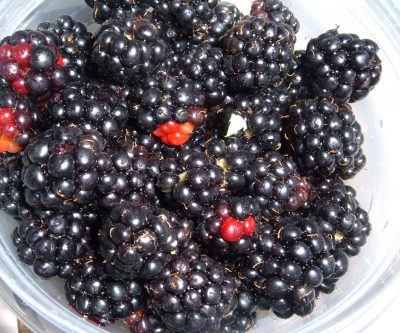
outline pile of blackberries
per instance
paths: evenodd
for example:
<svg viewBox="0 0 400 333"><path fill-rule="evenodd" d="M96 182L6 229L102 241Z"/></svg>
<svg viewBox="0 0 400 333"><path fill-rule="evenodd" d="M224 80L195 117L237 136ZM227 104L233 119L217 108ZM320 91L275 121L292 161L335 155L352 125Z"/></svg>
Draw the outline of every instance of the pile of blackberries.
<svg viewBox="0 0 400 333"><path fill-rule="evenodd" d="M248 331L257 324L256 309L269 310L280 318L310 315L321 295L333 292L337 282L348 270L350 256L358 255L371 230L367 212L357 202L355 189L343 183L364 168L366 159L362 149L363 133L350 104L367 96L380 80L381 68L377 43L332 29L309 41L306 50L295 50L296 34L301 26L294 14L279 0L256 0L246 16L233 4L211 0L86 0L99 27L94 35L82 24L65 15L52 22L42 22L36 30L18 31L0 41L0 208L19 222L11 236L19 259L28 265L42 278L58 277L65 280L65 292L71 307L95 324L108 325L120 319L135 333L224 333Z"/></svg>

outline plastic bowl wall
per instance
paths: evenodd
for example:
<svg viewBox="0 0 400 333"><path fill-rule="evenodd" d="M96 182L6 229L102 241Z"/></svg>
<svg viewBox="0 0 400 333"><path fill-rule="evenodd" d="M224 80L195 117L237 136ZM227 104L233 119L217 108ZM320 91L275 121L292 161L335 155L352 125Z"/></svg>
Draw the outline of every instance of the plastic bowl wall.
<svg viewBox="0 0 400 333"><path fill-rule="evenodd" d="M399 294L400 286L400 223L397 217L397 191L400 187L398 170L400 166L399 151L399 120L396 95L400 93L400 37L398 23L400 19L400 3L393 1L342 0L330 1L311 0L305 1L293 0L288 3L301 22L297 48L304 48L309 38L340 25L340 31L357 33L363 38L371 38L379 42L384 69L381 82L368 98L354 105L355 112L364 129L365 139L364 147L368 157L367 168L350 183L358 190L358 199L369 212L373 227L372 235L360 256L351 259L349 272L339 281L337 290L331 295L321 297L313 314L306 318L294 318L284 321L265 313L253 333L299 332L362 332L393 300ZM44 281L35 276L30 268L19 262L9 236L15 225L14 220L0 214L0 294L32 331L43 333L65 332L70 333L129 332L121 325L117 324L107 329L100 328L82 318L69 309L63 293L63 284L61 280ZM64 13L86 22L90 22L90 12L81 0L0 0L0 36L6 36L18 28L35 28L39 22L55 18ZM236 0L237 4L245 11L250 8L250 1Z"/></svg>

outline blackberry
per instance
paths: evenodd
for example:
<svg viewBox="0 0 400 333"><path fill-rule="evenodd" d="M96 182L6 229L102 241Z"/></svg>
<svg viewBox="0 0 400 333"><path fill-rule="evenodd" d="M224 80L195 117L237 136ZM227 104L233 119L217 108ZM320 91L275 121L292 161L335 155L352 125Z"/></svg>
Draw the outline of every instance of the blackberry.
<svg viewBox="0 0 400 333"><path fill-rule="evenodd" d="M230 84L231 88L237 91L251 91L264 89L268 87L275 87L280 85L286 78L290 70L290 65L294 50L295 35L292 29L287 24L267 21L259 17L246 17L242 20L237 22L228 32L223 39L224 63L225 70L230 79Z"/></svg>
<svg viewBox="0 0 400 333"><path fill-rule="evenodd" d="M176 232L169 216L165 214L158 214L152 210L151 205L147 204L134 205L130 203L121 203L113 208L106 220L99 234L100 242L100 250L102 257L107 261L107 270L112 274L113 272L130 278L136 277L149 280L157 277L160 273L165 265L171 258L172 253L177 250L178 245Z"/></svg>
<svg viewBox="0 0 400 333"><path fill-rule="evenodd" d="M223 53L221 49L216 47L211 47L207 45L200 45L194 48L191 48L181 57L180 64L183 68L185 74L192 79L203 84L205 97L205 101L208 105L213 106L223 102L227 94L227 88L226 83L228 79L223 69Z"/></svg>
<svg viewBox="0 0 400 333"><path fill-rule="evenodd" d="M271 21L279 23L284 23L291 27L296 34L300 28L300 23L293 13L289 8L285 6L280 0L256 0L252 2L251 15L261 17L267 21Z"/></svg>
<svg viewBox="0 0 400 333"><path fill-rule="evenodd" d="M285 136L288 140L289 147L301 171L307 174L319 175L325 177L337 175L344 179L350 179L365 166L366 158L362 150L361 146L364 140L360 125L356 120L352 110L349 104L339 105L329 100L317 98L301 101L291 106L285 127Z"/></svg>
<svg viewBox="0 0 400 333"><path fill-rule="evenodd" d="M26 147L36 134L37 131L42 129L44 123L43 119L47 112L45 111L40 111L37 107L33 105L29 99L24 96L21 96L9 89L0 90L0 152L16 153Z"/></svg>
<svg viewBox="0 0 400 333"><path fill-rule="evenodd" d="M101 135L96 131L87 132L76 126L55 127L39 134L31 144L23 151L23 166L21 177L25 186L25 197L28 204L32 207L46 209L55 209L61 212L72 212L78 207L91 204L96 198L96 188L99 176L100 153L104 150L104 141Z"/></svg>
<svg viewBox="0 0 400 333"><path fill-rule="evenodd" d="M144 14L146 7L140 5L136 3L138 1L124 0L85 0L86 4L93 9L93 17L96 23L101 24L105 22L109 19L116 19L124 17L128 13L134 15L140 15Z"/></svg>
<svg viewBox="0 0 400 333"><path fill-rule="evenodd" d="M34 272L42 278L50 278L57 275L63 278L73 276L76 272L76 266L78 262L93 255L94 247L92 230L97 223L97 216L89 212L82 211L82 212L77 211L69 214L55 213L54 212L42 217L35 216L23 218L19 224L15 229L12 236L13 242L17 249L17 254L20 260L28 265L33 265Z"/></svg>
<svg viewBox="0 0 400 333"><path fill-rule="evenodd" d="M31 208L26 204L24 196L24 187L21 178L22 162L20 153L19 155L14 155L10 158L2 161L0 165L0 209L4 211L7 214L18 219L31 216Z"/></svg>
<svg viewBox="0 0 400 333"><path fill-rule="evenodd" d="M214 7L212 11L212 15L209 20L200 20L195 26L192 30L190 38L191 43L196 45L203 44L218 46L221 44L221 40L224 35L231 29L233 25L241 19L243 15L240 11L235 5L228 2L220 2Z"/></svg>
<svg viewBox="0 0 400 333"><path fill-rule="evenodd" d="M178 256L167 265L158 277L149 284L147 288L152 300L153 306L156 312L161 318L168 329L175 332L218 332L220 328L222 318L236 309L237 305L236 291L238 283L233 275L224 269L224 266L205 255L200 255L194 257Z"/></svg>
<svg viewBox="0 0 400 333"><path fill-rule="evenodd" d="M159 171L159 161L160 157L156 154L150 153L142 146L136 146L129 141L122 144L110 147L100 154L97 164L96 192L99 198L99 205L103 208L109 210L123 201L140 203L150 201L154 204L158 202L155 184Z"/></svg>
<svg viewBox="0 0 400 333"><path fill-rule="evenodd" d="M125 318L142 309L144 305L143 299L144 289L140 281L133 279L123 279L119 280L109 276L106 271L104 264L95 260L88 260L81 263L77 273L73 276L69 277L65 283L65 291L67 299L71 306L80 314L101 325L112 323L116 320Z"/></svg>
<svg viewBox="0 0 400 333"><path fill-rule="evenodd" d="M123 129L127 128L127 123L129 118L128 103L123 100L111 89L106 86L90 81L86 81L81 83L67 85L64 90L52 97L50 105L50 120L55 125L67 126L71 124L78 124L88 130L94 130L100 132L105 139L111 141L117 141L122 139L125 135Z"/></svg>
<svg viewBox="0 0 400 333"><path fill-rule="evenodd" d="M295 215L271 219L260 227L260 234L252 253L240 260L239 265L239 276L244 284L257 295L257 300L262 307L269 307L278 317L287 318L295 314L301 316L309 315L315 307L316 289L322 285L324 279L333 276L335 268L335 260L332 254L335 249L330 237L323 232L323 221L312 217L306 218Z"/></svg>
<svg viewBox="0 0 400 333"><path fill-rule="evenodd" d="M70 82L81 82L84 80L90 61L90 56L94 39L94 35L88 31L86 27L83 23L75 21L69 16L63 15L53 22L48 21L41 23L38 27L38 31L49 31L55 33L59 39L59 48L63 61L64 68L67 70L68 77Z"/></svg>
<svg viewBox="0 0 400 333"><path fill-rule="evenodd" d="M286 212L295 211L308 202L311 188L309 182L305 178L300 176L295 163L290 157L281 154L277 152L271 152L257 159L252 166L253 177L250 184L249 189L251 195L259 204L263 218L267 218L274 215L280 215Z"/></svg>
<svg viewBox="0 0 400 333"><path fill-rule="evenodd" d="M316 38L310 40L307 46L306 55L306 64L311 76L314 90L317 96L328 98L333 98L340 103L354 102L367 96L370 91L376 86L380 79L382 69L381 65L381 61L377 53L379 49L378 45L373 41L369 39L360 39L356 34L350 34L340 33L336 30L330 30Z"/></svg>
<svg viewBox="0 0 400 333"><path fill-rule="evenodd" d="M111 20L104 24L97 33L92 54L92 60L101 70L98 72L105 78L121 84L133 84L139 81L141 77L151 75L165 58L168 52L168 46L165 41L161 38L159 29L149 20L142 18L128 15L118 20Z"/></svg>
<svg viewBox="0 0 400 333"><path fill-rule="evenodd" d="M286 86L290 96L290 101L292 105L300 100L315 98L315 94L313 90L312 83L309 72L306 67L305 62L305 58L306 52L303 50L296 50L294 53L291 68L287 78L284 83L285 87Z"/></svg>
<svg viewBox="0 0 400 333"><path fill-rule="evenodd" d="M188 140L189 134L200 124L191 116L197 116L199 112L205 114L206 110L203 107L204 103L204 97L201 86L189 79L178 77L160 72L155 75L147 78L142 81L134 87L134 98L132 108L132 118L137 122L139 129L148 132L154 132L155 135L161 137L170 133L179 133L178 137L165 138L164 144L174 144L175 139L178 146ZM165 129L160 126L164 125Z"/></svg>
<svg viewBox="0 0 400 333"><path fill-rule="evenodd" d="M212 207L208 207L203 210L197 224L196 232L194 236L211 254L222 257L230 256L234 253L240 255L248 253L251 249L252 243L258 236L258 226L260 222L259 209L252 199L248 197L231 197L218 199Z"/></svg>
<svg viewBox="0 0 400 333"><path fill-rule="evenodd" d="M245 287L241 287L238 291L237 297L238 299L238 305L235 311L233 311L227 316L223 320L221 324L221 333L239 333L251 330L256 324L256 310L257 308L256 303L256 299L253 293Z"/></svg>
<svg viewBox="0 0 400 333"><path fill-rule="evenodd" d="M242 130L248 135L252 135L259 143L263 150L267 151L280 149L281 143L281 136L282 128L281 119L290 105L290 100L289 93L283 89L275 90L267 89L262 92L253 94L240 94L236 95L233 101L226 106L222 112L217 113L217 124L220 128L220 133L223 137L232 135L231 130L233 120L238 121L234 118L240 117L242 122L246 124Z"/></svg>
<svg viewBox="0 0 400 333"><path fill-rule="evenodd" d="M13 90L20 95L28 95L37 100L44 100L49 97L52 91L56 91L62 88L68 81L68 77L58 45L59 41L57 35L48 31L40 32L28 30L24 31L17 31L2 40L0 44L0 76L10 83Z"/></svg>
<svg viewBox="0 0 400 333"><path fill-rule="evenodd" d="M365 210L361 208L356 198L356 190L350 186L344 184L342 180L338 179L331 179L324 181L318 181L316 188L318 195L312 204L313 213L326 221L327 225L330 224L331 233L331 237L335 239L336 248L343 249L348 256L353 256L358 255L361 249L366 243L368 237L371 230L368 214Z"/></svg>

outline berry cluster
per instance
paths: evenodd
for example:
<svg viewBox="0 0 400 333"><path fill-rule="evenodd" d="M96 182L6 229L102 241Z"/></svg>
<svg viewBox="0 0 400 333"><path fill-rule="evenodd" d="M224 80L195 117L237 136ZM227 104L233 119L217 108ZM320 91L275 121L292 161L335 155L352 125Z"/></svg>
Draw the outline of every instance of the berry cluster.
<svg viewBox="0 0 400 333"><path fill-rule="evenodd" d="M11 236L19 259L43 279L58 277L65 280L65 293L71 308L97 325L107 326L119 321L135 333L239 333L250 330L256 325L258 309L268 310L280 318L310 315L322 294L332 293L350 265L348 258L359 254L371 231L368 213L360 206L354 189L344 183L363 169L366 163L363 147L364 135L352 103L366 96L378 83L382 70L377 43L332 29L311 40L305 50L296 50L296 40L300 25L294 13L279 0L255 0L249 14L244 16L234 4L212 0L85 0L99 26L93 34L81 23L66 15L40 24L37 30L17 31L0 42L0 208L19 222Z"/></svg>

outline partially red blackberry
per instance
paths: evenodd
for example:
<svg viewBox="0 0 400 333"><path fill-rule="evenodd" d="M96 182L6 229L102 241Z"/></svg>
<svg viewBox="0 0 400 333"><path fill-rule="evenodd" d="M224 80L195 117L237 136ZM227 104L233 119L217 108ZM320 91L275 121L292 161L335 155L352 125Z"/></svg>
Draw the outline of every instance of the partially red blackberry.
<svg viewBox="0 0 400 333"><path fill-rule="evenodd" d="M203 85L206 104L212 106L217 105L224 101L227 95L227 87L226 83L228 80L223 68L223 53L221 49L216 47L211 47L207 45L200 45L196 47L188 49L180 59L179 64L183 69L183 71L187 76Z"/></svg>
<svg viewBox="0 0 400 333"><path fill-rule="evenodd" d="M3 159L0 164L0 209L9 215L13 216L15 218L20 219L31 215L31 208L26 204L24 196L24 188L21 177L22 164L21 155L19 154L6 159Z"/></svg>
<svg viewBox="0 0 400 333"><path fill-rule="evenodd" d="M264 89L267 87L275 87L280 85L286 78L290 70L290 65L294 50L295 35L291 27L283 23L278 23L265 20L259 17L246 17L234 25L223 38L224 64L225 70L230 79L230 84L231 88L237 91L251 91Z"/></svg>
<svg viewBox="0 0 400 333"><path fill-rule="evenodd" d="M70 124L78 124L88 130L97 130L106 140L115 141L120 140L125 137L124 129L126 128L129 117L128 104L111 89L104 85L89 81L84 81L83 83L69 84L59 93L53 95L50 102L50 117L52 124L56 125L67 126Z"/></svg>
<svg viewBox="0 0 400 333"><path fill-rule="evenodd" d="M234 253L240 255L248 253L251 249L252 243L258 237L258 226L260 223L259 208L250 197L230 197L217 199L213 205L204 209L199 217L194 238L207 249L208 253L218 256L225 257L230 256Z"/></svg>
<svg viewBox="0 0 400 333"><path fill-rule="evenodd" d="M30 95L32 98L42 100L47 98L52 91L56 91L62 88L68 81L68 77L58 45L58 37L53 33L48 31L40 32L28 30L24 31L17 31L2 40L0 44L0 76L10 83L13 90L20 95Z"/></svg>
<svg viewBox="0 0 400 333"><path fill-rule="evenodd" d="M171 255L177 250L178 244L176 231L171 221L171 217L166 214L158 214L152 210L151 205L147 204L136 205L126 202L118 205L113 208L105 222L99 235L100 241L100 251L102 256L107 263L107 269L110 274L114 273L131 278L136 277L149 280L156 278L171 258Z"/></svg>
<svg viewBox="0 0 400 333"><path fill-rule="evenodd" d="M37 275L43 278L50 278L57 275L63 278L73 276L76 272L76 266L79 260L84 260L92 255L94 248L92 230L98 221L96 216L91 213L81 212L77 211L70 214L52 213L43 217L35 216L23 218L12 234L14 244L17 249L17 254L20 260L28 265L33 265L34 270Z"/></svg>
<svg viewBox="0 0 400 333"><path fill-rule="evenodd" d="M295 211L306 204L309 199L311 187L309 183L305 178L300 176L295 163L290 157L281 154L277 152L270 152L256 159L252 166L253 178L250 178L249 192L260 207L263 218L280 215L286 212Z"/></svg>
<svg viewBox="0 0 400 333"><path fill-rule="evenodd" d="M120 19L116 19L108 21L97 32L92 54L92 61L98 66L100 75L104 78L122 84L133 84L137 82L144 76L151 75L158 67L161 62L166 58L168 51L168 46L164 40L160 37L160 31L152 21L139 17L127 15Z"/></svg>
<svg viewBox="0 0 400 333"><path fill-rule="evenodd" d="M251 15L256 16L262 17L267 21L271 21L279 23L284 23L291 27L296 34L300 28L300 23L291 10L286 6L279 0L256 0L252 2Z"/></svg>
<svg viewBox="0 0 400 333"><path fill-rule="evenodd" d="M358 36L354 34L339 33L337 30L330 30L316 38L310 40L307 47L306 54L306 64L312 80L314 90L317 96L329 98L334 98L338 103L354 102L367 96L370 91L376 86L380 79L382 68L380 59L377 53L379 49L378 45L373 41L369 39L362 39Z"/></svg>
<svg viewBox="0 0 400 333"><path fill-rule="evenodd" d="M153 307L164 323L170 331L179 332L205 332L214 333L219 332L221 321L224 317L236 309L237 305L236 291L238 283L232 273L228 272L223 265L204 255L194 257L178 256L167 265L158 277L146 287L152 299Z"/></svg>
<svg viewBox="0 0 400 333"><path fill-rule="evenodd" d="M162 141L167 144L180 145L187 141L194 128L200 126L204 121L204 117L207 111L203 107L205 102L202 90L202 86L189 79L178 77L160 72L155 75L149 77L134 86L134 98L132 102L132 117L137 123L140 129L147 132L152 132L157 136L161 138L169 134L179 133L169 138L167 137Z"/></svg>
<svg viewBox="0 0 400 333"><path fill-rule="evenodd" d="M95 189L98 185L100 157L104 147L104 140L98 132L92 131L84 131L75 125L67 127L55 127L39 134L35 139L25 150L23 154L23 167L21 176L25 187L25 197L28 204L35 208L52 209L62 212L71 212L82 206L91 204L97 198Z"/></svg>
<svg viewBox="0 0 400 333"><path fill-rule="evenodd" d="M361 146L364 140L360 125L356 120L352 110L349 104L338 105L330 100L317 98L301 101L291 106L285 126L285 136L290 149L301 171L307 174L319 175L325 177L333 175L338 175L344 179L350 179L365 166L366 158L362 150Z"/></svg>
<svg viewBox="0 0 400 333"><path fill-rule="evenodd" d="M65 291L67 299L73 309L90 320L100 325L106 325L112 323L116 320L126 318L134 313L142 310L144 305L143 299L144 295L144 290L142 282L134 279L116 279L107 275L105 266L102 262L95 260L88 260L82 262L79 266L77 273L67 279L65 286Z"/></svg>
<svg viewBox="0 0 400 333"><path fill-rule="evenodd" d="M0 153L6 152L13 153L20 151L29 144L36 134L38 130L42 129L43 125L43 120L47 115L47 111L42 111L27 98L23 96L21 96L9 89L0 90Z"/></svg>
<svg viewBox="0 0 400 333"><path fill-rule="evenodd" d="M38 31L49 31L55 33L59 39L58 49L59 48L63 61L63 66L67 71L70 82L82 82L86 75L94 40L93 34L89 32L83 23L73 20L70 16L62 15L55 21L48 21L41 23L38 27Z"/></svg>

